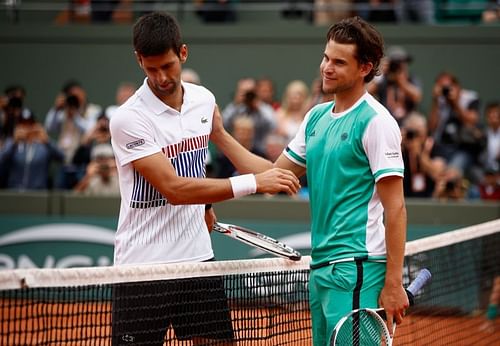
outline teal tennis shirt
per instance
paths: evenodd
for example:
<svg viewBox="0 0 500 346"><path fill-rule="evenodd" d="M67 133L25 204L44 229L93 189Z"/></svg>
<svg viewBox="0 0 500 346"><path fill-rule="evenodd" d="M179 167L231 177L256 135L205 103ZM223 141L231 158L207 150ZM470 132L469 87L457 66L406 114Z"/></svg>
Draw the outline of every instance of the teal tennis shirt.
<svg viewBox="0 0 500 346"><path fill-rule="evenodd" d="M284 155L297 164L306 167L310 198L311 220L312 266L331 261L350 257L365 256L375 259L385 258L386 253L385 240L385 228L383 222L383 207L377 193L376 182L386 176L403 176L404 169L401 151L401 133L398 125L387 109L366 92L351 108L341 113L333 113L334 102L323 103L312 108L306 115L295 137L284 151Z"/></svg>

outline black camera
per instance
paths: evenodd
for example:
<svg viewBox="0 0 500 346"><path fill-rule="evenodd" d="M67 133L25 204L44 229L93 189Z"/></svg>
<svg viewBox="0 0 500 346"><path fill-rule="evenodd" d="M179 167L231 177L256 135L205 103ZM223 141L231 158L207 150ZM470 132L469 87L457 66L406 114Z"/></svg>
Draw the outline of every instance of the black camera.
<svg viewBox="0 0 500 346"><path fill-rule="evenodd" d="M450 180L452 181L447 181L445 187L445 191L447 192L451 192L455 190L458 185L458 181L456 180Z"/></svg>
<svg viewBox="0 0 500 346"><path fill-rule="evenodd" d="M66 106L70 108L74 108L78 109L80 106L80 102L78 98L74 95L68 95L66 98L65 102Z"/></svg>
<svg viewBox="0 0 500 346"><path fill-rule="evenodd" d="M392 60L389 62L388 71L389 74L396 73L400 70L402 65L402 61L398 60Z"/></svg>
<svg viewBox="0 0 500 346"><path fill-rule="evenodd" d="M413 129L407 129L406 132L406 139L411 140L417 137L418 135L417 131L416 131Z"/></svg>
<svg viewBox="0 0 500 346"><path fill-rule="evenodd" d="M450 86L443 86L442 89L442 95L447 98L448 98L450 94L451 88Z"/></svg>

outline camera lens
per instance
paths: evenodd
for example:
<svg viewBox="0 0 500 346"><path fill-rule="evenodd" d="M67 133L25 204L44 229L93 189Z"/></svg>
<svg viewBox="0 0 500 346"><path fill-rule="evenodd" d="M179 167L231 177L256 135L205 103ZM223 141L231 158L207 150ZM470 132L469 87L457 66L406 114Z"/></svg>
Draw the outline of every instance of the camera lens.
<svg viewBox="0 0 500 346"><path fill-rule="evenodd" d="M444 97L448 97L450 93L450 87L448 86L443 86L442 89L442 94Z"/></svg>

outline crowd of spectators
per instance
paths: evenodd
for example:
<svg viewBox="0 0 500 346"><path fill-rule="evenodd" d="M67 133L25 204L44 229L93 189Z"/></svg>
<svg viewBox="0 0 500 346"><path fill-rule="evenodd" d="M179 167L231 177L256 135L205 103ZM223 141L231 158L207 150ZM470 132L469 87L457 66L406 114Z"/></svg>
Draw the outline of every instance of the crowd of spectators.
<svg viewBox="0 0 500 346"><path fill-rule="evenodd" d="M411 23L428 24L448 22L491 23L498 22L500 18L500 5L498 0L476 0L472 1L456 0L283 0L272 2L280 9L282 19L304 19L316 25L327 25L346 17L357 15L371 22L386 23ZM76 22L81 23L130 23L136 16L154 9L161 4L162 0L68 0L68 7L57 16L56 21L60 23ZM190 2L178 1L180 9L185 10L189 8L202 23L234 23L238 22L241 9L248 3L254 6L265 3L267 1L221 0L192 0L190 6L185 6ZM261 14L265 7L257 11Z"/></svg>
<svg viewBox="0 0 500 346"><path fill-rule="evenodd" d="M434 85L430 90L432 100L428 114L422 111L421 101L424 90L417 77L410 73L411 56L401 47L388 47L382 73L366 89L391 111L401 128L403 153L405 165L404 188L406 197L431 198L442 200L482 199L500 200L500 103L496 100L489 100L482 106L479 93L462 86L456 74L445 71L436 76ZM130 82L120 83L116 90L116 98L108 105L97 105L87 99L87 92L78 81L68 81L57 94L53 105L43 118L37 119L25 103L26 91L22 86L15 85L7 87L0 99L0 188L20 190L56 189L91 195L118 195L117 171L110 142L109 121L117 107L135 92L136 85ZM273 79L268 76L246 77L236 80L233 99L226 105L219 105L225 127L246 149L274 161L294 136L307 111L316 104L333 100L334 96L321 93L321 80L316 76L310 85L303 80L292 80L286 84L282 93L278 94ZM215 177L229 177L239 174L227 158L211 148L207 166L207 175ZM183 81L200 84L200 76L193 69L185 69L182 74ZM303 178L302 185L307 192L307 180Z"/></svg>

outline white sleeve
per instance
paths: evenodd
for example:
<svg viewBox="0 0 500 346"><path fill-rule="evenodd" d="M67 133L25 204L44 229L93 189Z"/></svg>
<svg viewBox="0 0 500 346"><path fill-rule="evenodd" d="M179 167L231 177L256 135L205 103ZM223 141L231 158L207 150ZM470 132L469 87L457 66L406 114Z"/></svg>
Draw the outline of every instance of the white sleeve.
<svg viewBox="0 0 500 346"><path fill-rule="evenodd" d="M310 110L305 116L295 136L284 150L283 154L293 162L303 167L306 167L306 137L305 133L307 125L310 115Z"/></svg>
<svg viewBox="0 0 500 346"><path fill-rule="evenodd" d="M388 114L379 114L369 123L363 136L363 146L368 158L372 173L377 181L386 176L399 176L403 177L404 171L404 166L401 149L401 132L394 118Z"/></svg>
<svg viewBox="0 0 500 346"><path fill-rule="evenodd" d="M161 149L154 139L154 129L152 125L146 118L141 116L135 110L121 110L111 118L110 123L111 141L116 158L120 165L123 166L133 161L156 153L161 151Z"/></svg>

